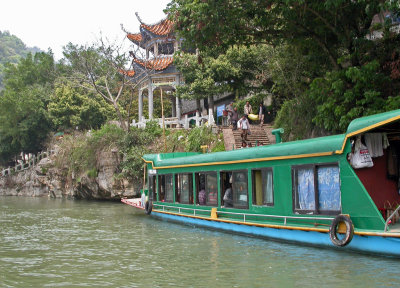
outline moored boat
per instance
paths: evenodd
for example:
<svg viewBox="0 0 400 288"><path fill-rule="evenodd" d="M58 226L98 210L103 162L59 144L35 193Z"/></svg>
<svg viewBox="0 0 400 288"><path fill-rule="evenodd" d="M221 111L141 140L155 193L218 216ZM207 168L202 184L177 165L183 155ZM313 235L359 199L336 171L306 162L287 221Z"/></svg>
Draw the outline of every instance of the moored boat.
<svg viewBox="0 0 400 288"><path fill-rule="evenodd" d="M399 222L400 186L400 109L353 120L344 134L216 153L169 153L144 155L143 158L147 165L148 193L145 208L146 213L165 219L280 240L400 257L400 226Z"/></svg>

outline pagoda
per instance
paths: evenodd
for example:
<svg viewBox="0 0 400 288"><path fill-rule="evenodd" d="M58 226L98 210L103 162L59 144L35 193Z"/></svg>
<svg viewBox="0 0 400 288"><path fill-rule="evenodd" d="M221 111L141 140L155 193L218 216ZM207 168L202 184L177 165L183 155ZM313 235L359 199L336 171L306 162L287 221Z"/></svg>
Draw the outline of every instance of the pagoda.
<svg viewBox="0 0 400 288"><path fill-rule="evenodd" d="M130 33L126 31L128 39L135 44L137 51L143 51L143 60L136 56L134 52L130 52L132 58L132 69L123 73L130 77L132 81L139 83L138 87L139 93L139 123L143 118L143 94L147 89L149 119L153 119L153 93L157 88L168 93L175 90L180 83L182 77L173 64L173 55L180 47L181 41L175 37L173 29L173 22L166 18L154 24L146 24L141 21L140 17L135 13L140 23L140 33ZM175 97L172 107L172 116L180 119L182 103L180 97Z"/></svg>

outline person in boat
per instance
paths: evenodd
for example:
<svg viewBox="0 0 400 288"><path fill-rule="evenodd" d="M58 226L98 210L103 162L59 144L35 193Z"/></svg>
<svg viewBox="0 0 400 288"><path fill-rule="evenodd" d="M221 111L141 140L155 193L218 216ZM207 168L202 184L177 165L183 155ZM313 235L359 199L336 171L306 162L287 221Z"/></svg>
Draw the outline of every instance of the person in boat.
<svg viewBox="0 0 400 288"><path fill-rule="evenodd" d="M202 188L199 192L198 198L199 200L199 204L202 205L206 205L206 193L204 188Z"/></svg>
<svg viewBox="0 0 400 288"><path fill-rule="evenodd" d="M230 187L228 187L225 192L224 195L223 199L224 201L224 207L233 207L233 203L232 188Z"/></svg>
<svg viewBox="0 0 400 288"><path fill-rule="evenodd" d="M247 137L249 132L250 125L248 120L246 116L247 115L243 115L241 119L239 121L240 128L242 131L241 136L242 140L247 141L248 141Z"/></svg>
<svg viewBox="0 0 400 288"><path fill-rule="evenodd" d="M241 148L246 148L247 146L247 145L246 141L242 140L242 144Z"/></svg>
<svg viewBox="0 0 400 288"><path fill-rule="evenodd" d="M210 190L208 194L208 204L212 205L216 205L218 200L217 199L217 192L213 184L210 188Z"/></svg>

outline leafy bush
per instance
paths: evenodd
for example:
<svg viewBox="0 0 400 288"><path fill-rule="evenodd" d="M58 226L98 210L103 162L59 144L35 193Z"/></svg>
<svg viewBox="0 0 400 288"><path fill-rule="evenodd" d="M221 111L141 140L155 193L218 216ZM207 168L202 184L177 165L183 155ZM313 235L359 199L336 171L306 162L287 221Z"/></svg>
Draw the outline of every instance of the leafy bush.
<svg viewBox="0 0 400 288"><path fill-rule="evenodd" d="M190 152L200 152L202 151L201 147L202 145L206 145L213 142L215 140L215 136L212 132L212 128L207 126L200 126L202 127L197 127L193 129L191 129L189 135L188 135L185 147L185 151Z"/></svg>
<svg viewBox="0 0 400 288"><path fill-rule="evenodd" d="M386 111L388 107L392 107L396 101L393 97L387 104L387 99L385 99L386 90L390 87L390 78L381 72L379 62L375 60L360 66L353 66L344 70L329 72L323 77L315 79L310 86L310 94L311 98L317 105L317 111L313 120L315 124L333 133L341 133L345 132L349 123L354 119L358 117L370 115L377 113Z"/></svg>
<svg viewBox="0 0 400 288"><path fill-rule="evenodd" d="M249 102L252 107L253 113L254 114L258 114L257 111L258 108L260 103L264 101L264 99L268 97L268 95L264 94L258 94L248 98L244 99L236 101L235 100L234 107L237 107L238 109L239 114L243 114L244 112L244 107L247 101Z"/></svg>

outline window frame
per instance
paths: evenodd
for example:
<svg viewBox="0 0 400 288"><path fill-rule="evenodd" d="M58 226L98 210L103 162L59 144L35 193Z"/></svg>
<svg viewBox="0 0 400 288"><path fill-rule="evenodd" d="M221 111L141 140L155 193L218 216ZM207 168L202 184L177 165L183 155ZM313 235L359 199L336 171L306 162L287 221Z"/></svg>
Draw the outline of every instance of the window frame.
<svg viewBox="0 0 400 288"><path fill-rule="evenodd" d="M231 207L225 207L223 208L234 209L244 209L248 210L249 208L249 184L248 169L238 169L236 170L221 170L219 174L220 178L220 189L221 193L220 197L221 201L221 205L222 205L224 194L226 189L224 189L224 184L222 181L222 174L225 173L231 173L233 178L233 174L241 172L245 175L246 175L246 180L247 186L246 184L247 196L247 205L237 205L234 200L235 198L235 194L234 183L231 183L232 194L233 206Z"/></svg>
<svg viewBox="0 0 400 288"><path fill-rule="evenodd" d="M251 170L252 188L252 204L253 206L264 207L273 207L275 204L275 199L274 174L273 167L265 167L261 168L256 168ZM264 189L266 186L266 179L262 177L262 173L263 169L265 171L271 171L272 175L271 179L272 181L272 202L267 203L265 198L263 197L265 196ZM256 199L255 195L256 195L255 174L256 170L261 172L261 177L262 181L261 186L262 184L262 205L257 205L255 201Z"/></svg>
<svg viewBox="0 0 400 288"><path fill-rule="evenodd" d="M157 201L157 175L149 175L148 178L148 183L149 199L153 201Z"/></svg>
<svg viewBox="0 0 400 288"><path fill-rule="evenodd" d="M216 171L203 171L201 172L195 172L196 193L196 205L205 206L218 207L218 192L219 194L218 187L218 172ZM215 190L216 188L217 197L216 195L217 203L215 204L209 204L208 197L209 193L206 189L208 187L207 183L207 179L208 179L207 175L213 175L211 174L215 174L216 178L216 185ZM205 179L205 184L204 182L205 188L206 196L206 200L205 204L200 204L199 198L200 174L202 174L206 176Z"/></svg>
<svg viewBox="0 0 400 288"><path fill-rule="evenodd" d="M193 173L176 173L175 176L175 203L188 204L193 204ZM180 175L187 175L188 177L188 186L189 190L188 192L189 194L188 201L181 201L181 198L182 192L183 191L179 191L180 184L179 186L178 184L180 180ZM178 200L179 197L179 202Z"/></svg>
<svg viewBox="0 0 400 288"><path fill-rule="evenodd" d="M162 199L157 200L159 201L170 203L173 203L174 201L174 175L173 173L169 173L167 174L159 174L158 183L159 193L159 197L160 199L162 195L163 196ZM164 193L163 195L161 192L161 188L163 184L162 182L163 176L164 178L164 185L166 186L166 177L169 176L172 178L172 186L173 184L172 191L172 201L166 199L167 194L166 192L166 188L165 186Z"/></svg>
<svg viewBox="0 0 400 288"><path fill-rule="evenodd" d="M341 186L340 171L340 167L339 162L331 162L327 163L316 163L310 164L292 165L291 169L292 179L292 204L293 212L300 214L325 215L336 215L341 214L342 209L341 202ZM331 167L334 166L338 168L339 176L340 206L340 210L321 210L319 207L319 198L318 175L318 167ZM309 210L296 208L298 203L298 191L297 193L298 182L297 171L301 169L310 169L310 167L313 171L314 179L314 192L315 210Z"/></svg>

